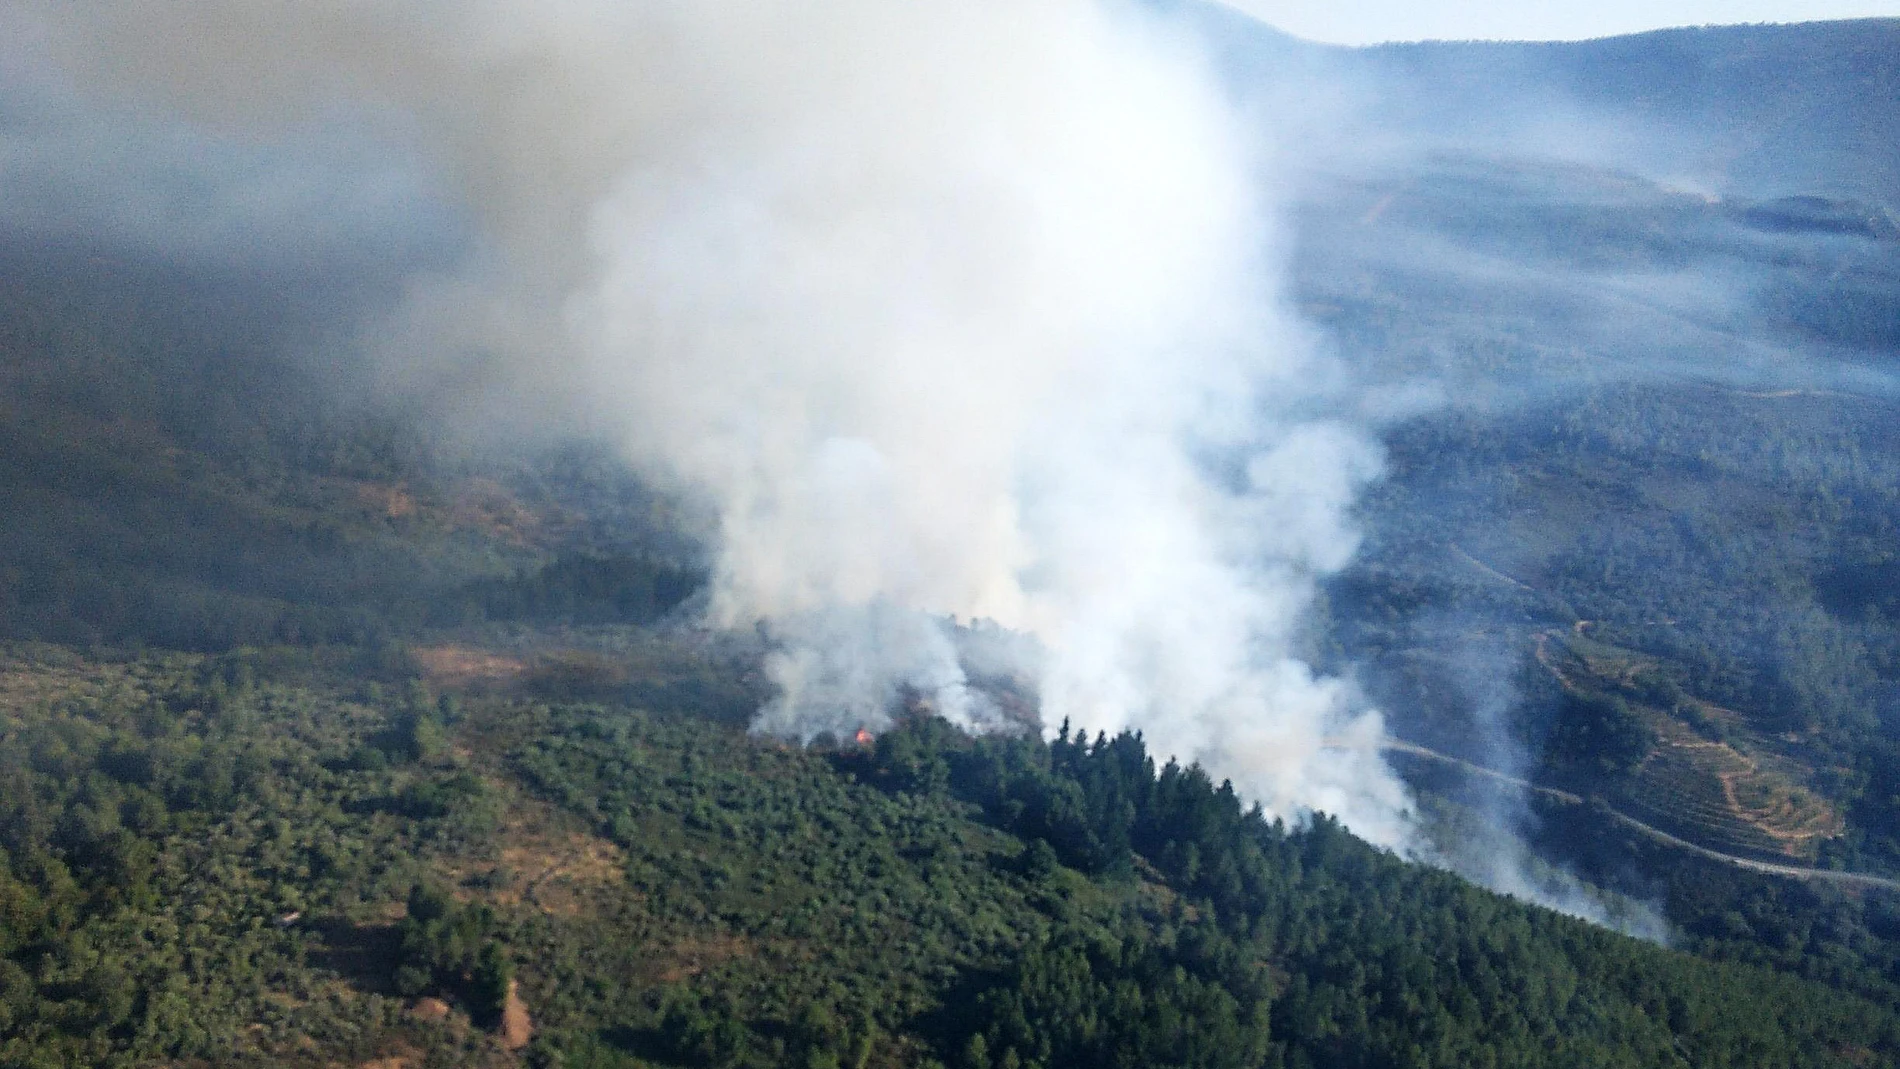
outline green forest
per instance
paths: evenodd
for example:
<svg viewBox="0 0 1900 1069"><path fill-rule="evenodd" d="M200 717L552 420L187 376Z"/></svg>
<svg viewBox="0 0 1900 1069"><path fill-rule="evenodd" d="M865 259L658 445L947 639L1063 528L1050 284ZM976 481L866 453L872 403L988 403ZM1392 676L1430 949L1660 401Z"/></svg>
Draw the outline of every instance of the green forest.
<svg viewBox="0 0 1900 1069"><path fill-rule="evenodd" d="M5 784L0 1060L9 1065L310 1064L403 1055L418 1064L1102 1066L1869 1065L1900 1057L1900 922L1890 901L1847 898L1782 906L1790 929L1776 933L1768 880L1747 934L1715 924L1681 950L1630 939L1373 850L1323 816L1298 829L1267 820L1197 768L1157 763L1138 737L970 738L933 719L913 719L868 747L788 749L697 713L501 692L442 694L401 669L367 667L339 648L97 658L31 645L7 655L0 772ZM498 1023L512 994L533 1022L527 1044L512 1052Z"/></svg>

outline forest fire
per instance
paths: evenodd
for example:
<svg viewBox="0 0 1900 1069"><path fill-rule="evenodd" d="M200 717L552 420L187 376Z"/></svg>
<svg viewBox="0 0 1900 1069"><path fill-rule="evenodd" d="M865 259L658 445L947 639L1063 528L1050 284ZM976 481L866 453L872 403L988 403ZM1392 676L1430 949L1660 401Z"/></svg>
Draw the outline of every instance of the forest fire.
<svg viewBox="0 0 1900 1069"><path fill-rule="evenodd" d="M854 742L861 747L867 747L871 746L874 740L874 736L866 728L860 727L856 732L854 736Z"/></svg>

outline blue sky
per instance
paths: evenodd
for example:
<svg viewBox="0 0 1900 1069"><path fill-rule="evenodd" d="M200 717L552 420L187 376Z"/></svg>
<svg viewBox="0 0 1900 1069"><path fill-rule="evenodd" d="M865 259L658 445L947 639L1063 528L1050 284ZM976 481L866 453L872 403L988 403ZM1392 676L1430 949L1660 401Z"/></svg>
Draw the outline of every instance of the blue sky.
<svg viewBox="0 0 1900 1069"><path fill-rule="evenodd" d="M1557 4L1534 0L1223 0L1301 38L1343 44L1364 44L1395 40L1448 39L1514 39L1537 40L1585 39L1674 26L1766 22L1789 22L1874 16L1900 16L1900 0L1571 0Z"/></svg>

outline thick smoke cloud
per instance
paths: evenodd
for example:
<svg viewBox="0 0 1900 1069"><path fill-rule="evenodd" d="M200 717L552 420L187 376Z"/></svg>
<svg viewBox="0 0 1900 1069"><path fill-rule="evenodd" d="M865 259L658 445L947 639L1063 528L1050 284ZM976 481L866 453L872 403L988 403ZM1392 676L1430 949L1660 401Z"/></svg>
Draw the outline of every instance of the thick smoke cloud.
<svg viewBox="0 0 1900 1069"><path fill-rule="evenodd" d="M556 2L552 4L200 1L48 8L39 25L83 80L134 96L161 95L210 127L284 139L318 119L359 118L391 142L417 146L477 222L472 254L459 270L414 280L403 322L384 331L391 354L414 365L490 367L514 404L610 430L651 477L700 499L717 518L713 623L766 628L779 695L760 715L759 729L795 737L886 723L899 693L917 694L954 721L984 729L1001 716L966 680L949 617L987 619L1035 634L1044 717L1108 730L1139 727L1157 750L1201 761L1278 814L1325 808L1374 841L1401 846L1409 836L1407 797L1377 755L1381 724L1340 681L1318 678L1290 652L1317 576L1346 562L1355 541L1345 511L1381 460L1333 391L1337 380L1279 306L1270 160L1185 37L1132 6L1081 1L782 4Z"/></svg>

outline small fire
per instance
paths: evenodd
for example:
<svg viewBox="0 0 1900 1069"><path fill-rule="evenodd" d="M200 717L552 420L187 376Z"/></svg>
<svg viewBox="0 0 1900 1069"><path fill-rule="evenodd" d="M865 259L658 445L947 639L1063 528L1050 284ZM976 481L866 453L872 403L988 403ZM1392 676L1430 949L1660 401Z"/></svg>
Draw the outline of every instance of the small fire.
<svg viewBox="0 0 1900 1069"><path fill-rule="evenodd" d="M867 729L860 727L856 732L854 736L854 740L857 745L861 747L869 747L873 742L873 736Z"/></svg>

